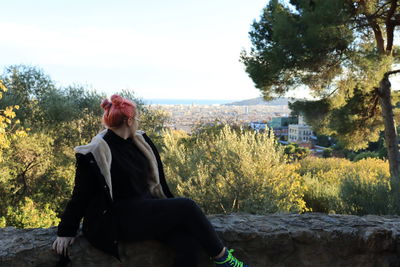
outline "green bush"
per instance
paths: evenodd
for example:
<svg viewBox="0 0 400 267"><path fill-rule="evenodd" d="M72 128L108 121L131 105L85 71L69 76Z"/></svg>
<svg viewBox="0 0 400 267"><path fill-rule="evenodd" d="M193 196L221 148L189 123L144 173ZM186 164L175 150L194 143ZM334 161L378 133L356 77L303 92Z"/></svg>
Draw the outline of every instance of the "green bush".
<svg viewBox="0 0 400 267"><path fill-rule="evenodd" d="M361 215L370 214L375 214L382 215L391 213L390 200L389 183L384 181L380 181L376 183L370 183L361 178L358 175L346 177L340 187L340 197L343 202L342 213Z"/></svg>
<svg viewBox="0 0 400 267"><path fill-rule="evenodd" d="M298 173L303 177L305 189L304 198L307 207L313 211L331 213L354 214L388 214L392 212L390 208L390 176L388 162L379 159L369 158L356 162L352 162L346 159L332 158L327 159L307 158L299 163Z"/></svg>
<svg viewBox="0 0 400 267"><path fill-rule="evenodd" d="M296 172L297 164L288 165L285 161L286 157L281 146L277 144L272 132L258 133L250 131L239 132L226 125L221 131L217 131L210 135L204 135L193 142L186 142L181 133L176 134L172 131L165 131L164 136L165 149L162 155L166 174L175 194L179 196L189 197L195 200L203 209L207 213L227 213L240 211L245 212L262 214L280 211L287 212L302 212L306 210L303 198L303 191L301 177Z"/></svg>
<svg viewBox="0 0 400 267"><path fill-rule="evenodd" d="M308 148L302 147L295 143L290 143L284 147L284 152L287 156L290 162L291 161L292 162L306 158L310 153L310 151Z"/></svg>
<svg viewBox="0 0 400 267"><path fill-rule="evenodd" d="M57 215L49 206L49 204L44 205L44 207L40 207L29 198L25 198L18 206L14 207L8 207L7 218L7 226L15 226L21 228L29 228L48 227L52 226L57 225L60 220Z"/></svg>
<svg viewBox="0 0 400 267"><path fill-rule="evenodd" d="M303 176L305 190L304 195L304 200L308 209L313 212L332 213L337 213L338 210L341 210L341 201L339 195L339 187L335 184L325 183L320 180L321 177L311 175L311 173L308 173Z"/></svg>
<svg viewBox="0 0 400 267"><path fill-rule="evenodd" d="M379 152L365 151L367 152L362 152L356 155L353 159L353 161L357 161L368 158L379 158L380 156Z"/></svg>
<svg viewBox="0 0 400 267"><path fill-rule="evenodd" d="M333 153L333 149L331 148L327 148L323 150L322 157L324 158L328 158L332 157Z"/></svg>

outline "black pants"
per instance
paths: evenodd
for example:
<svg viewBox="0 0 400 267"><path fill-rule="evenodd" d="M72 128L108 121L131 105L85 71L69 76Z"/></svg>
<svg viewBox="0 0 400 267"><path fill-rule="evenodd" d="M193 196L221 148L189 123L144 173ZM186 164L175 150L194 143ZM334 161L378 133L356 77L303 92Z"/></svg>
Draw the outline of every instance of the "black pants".
<svg viewBox="0 0 400 267"><path fill-rule="evenodd" d="M170 198L168 199L139 199L119 202L116 207L115 211L119 221L119 239L123 241L158 240L167 244L173 248L176 252L174 267L198 266L198 252L201 247L205 250L210 257L215 257L220 253L224 246L222 242L217 235L212 225L199 207L192 199L186 198Z"/></svg>

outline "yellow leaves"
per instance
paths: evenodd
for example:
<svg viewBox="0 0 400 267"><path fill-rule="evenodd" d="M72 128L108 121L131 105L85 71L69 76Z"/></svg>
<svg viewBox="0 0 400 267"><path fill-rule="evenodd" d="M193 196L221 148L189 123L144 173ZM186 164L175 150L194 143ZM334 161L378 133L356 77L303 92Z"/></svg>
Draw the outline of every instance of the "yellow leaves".
<svg viewBox="0 0 400 267"><path fill-rule="evenodd" d="M16 115L14 111L13 112L13 107L6 107L6 108L3 112L4 116L10 118L14 118ZM8 123L10 123L9 121Z"/></svg>
<svg viewBox="0 0 400 267"><path fill-rule="evenodd" d="M7 89L4 84L2 80L0 80L0 100L2 97L2 91L5 92L7 91Z"/></svg>
<svg viewBox="0 0 400 267"><path fill-rule="evenodd" d="M16 136L21 137L27 137L28 135L26 131L22 130L17 130L15 134Z"/></svg>
<svg viewBox="0 0 400 267"><path fill-rule="evenodd" d="M20 129L16 129L15 125L20 125L21 121L17 118L13 123L13 120L16 116L14 109L18 110L20 107L18 104L13 106L9 106L2 110L0 110L0 151L9 147L11 141L19 137L26 137L28 133L19 126ZM0 79L0 90L6 91L5 86ZM0 163L2 160L0 152ZM28 131L30 129L25 129ZM1 97L1 92L0 95Z"/></svg>
<svg viewBox="0 0 400 267"><path fill-rule="evenodd" d="M48 204L43 207L41 207L35 203L31 198L25 197L23 201L16 207L8 207L7 214L8 224L22 228L28 228L49 227L54 226L58 224L60 220L55 212L50 208Z"/></svg>
<svg viewBox="0 0 400 267"><path fill-rule="evenodd" d="M216 184L219 189L222 189L224 186L224 184L220 181L219 180Z"/></svg>
<svg viewBox="0 0 400 267"><path fill-rule="evenodd" d="M7 90L6 86L4 84L3 80L0 80L0 91L6 92Z"/></svg>
<svg viewBox="0 0 400 267"><path fill-rule="evenodd" d="M0 217L0 228L6 227L7 226L6 222L6 218L4 217Z"/></svg>

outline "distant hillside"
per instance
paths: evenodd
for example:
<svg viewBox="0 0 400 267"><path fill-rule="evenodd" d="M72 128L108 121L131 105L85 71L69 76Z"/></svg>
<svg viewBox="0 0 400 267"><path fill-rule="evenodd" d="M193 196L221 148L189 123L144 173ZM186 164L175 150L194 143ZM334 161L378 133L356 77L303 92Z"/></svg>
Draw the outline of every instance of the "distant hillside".
<svg viewBox="0 0 400 267"><path fill-rule="evenodd" d="M270 101L266 101L261 97L257 98L240 101L234 102L223 104L228 106L235 105L241 106L260 105L277 106L280 105L288 105L288 101L293 102L297 99L287 98L278 98L274 100Z"/></svg>

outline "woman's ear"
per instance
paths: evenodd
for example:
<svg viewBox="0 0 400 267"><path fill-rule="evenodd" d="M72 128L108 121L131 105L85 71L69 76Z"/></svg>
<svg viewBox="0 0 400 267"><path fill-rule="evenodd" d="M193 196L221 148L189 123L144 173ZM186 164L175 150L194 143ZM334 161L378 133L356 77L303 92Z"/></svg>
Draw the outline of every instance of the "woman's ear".
<svg viewBox="0 0 400 267"><path fill-rule="evenodd" d="M127 126L131 127L133 125L134 121L132 117L131 117L126 120Z"/></svg>

